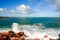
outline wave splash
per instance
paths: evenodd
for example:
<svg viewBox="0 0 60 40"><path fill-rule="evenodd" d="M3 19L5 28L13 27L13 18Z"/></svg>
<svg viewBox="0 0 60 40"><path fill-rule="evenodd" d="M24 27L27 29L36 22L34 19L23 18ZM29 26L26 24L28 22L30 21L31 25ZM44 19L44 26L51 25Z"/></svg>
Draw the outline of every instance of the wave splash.
<svg viewBox="0 0 60 40"><path fill-rule="evenodd" d="M60 27L59 29L51 28L45 28L45 26L41 23L36 24L32 25L21 25L17 23L13 23L12 26L12 28L8 29L0 29L2 31L6 31L11 30L15 32L21 32L19 31L24 32L25 32L25 35L26 33L29 37L26 38L41 38L45 35L47 35L51 38L58 38L58 34L60 33L59 30L60 32Z"/></svg>

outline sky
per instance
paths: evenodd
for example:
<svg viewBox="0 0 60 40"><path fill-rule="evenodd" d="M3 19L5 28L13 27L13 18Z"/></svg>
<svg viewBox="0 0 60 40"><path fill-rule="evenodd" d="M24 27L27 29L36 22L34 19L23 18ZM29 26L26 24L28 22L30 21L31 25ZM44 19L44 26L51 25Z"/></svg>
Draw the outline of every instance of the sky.
<svg viewBox="0 0 60 40"><path fill-rule="evenodd" d="M1 16L6 17L60 17L60 0L0 0L0 18Z"/></svg>

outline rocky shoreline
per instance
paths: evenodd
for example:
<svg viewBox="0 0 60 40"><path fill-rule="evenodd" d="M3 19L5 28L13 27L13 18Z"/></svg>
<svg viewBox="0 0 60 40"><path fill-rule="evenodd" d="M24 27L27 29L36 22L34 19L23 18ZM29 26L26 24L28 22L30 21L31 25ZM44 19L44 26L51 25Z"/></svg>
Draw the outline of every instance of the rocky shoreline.
<svg viewBox="0 0 60 40"><path fill-rule="evenodd" d="M58 36L59 38L55 39L51 38L48 37L48 35L44 35L44 37L40 39L41 38L37 38L29 39L31 38L27 39L25 38L30 37L28 36L23 32L19 32L17 33L11 30L10 31L4 32L0 32L0 40L60 40L60 35L60 33Z"/></svg>
<svg viewBox="0 0 60 40"><path fill-rule="evenodd" d="M27 34L26 36L24 32L20 32L16 33L15 32L10 30L11 31L5 32L0 33L0 40L25 40L26 37L28 37Z"/></svg>

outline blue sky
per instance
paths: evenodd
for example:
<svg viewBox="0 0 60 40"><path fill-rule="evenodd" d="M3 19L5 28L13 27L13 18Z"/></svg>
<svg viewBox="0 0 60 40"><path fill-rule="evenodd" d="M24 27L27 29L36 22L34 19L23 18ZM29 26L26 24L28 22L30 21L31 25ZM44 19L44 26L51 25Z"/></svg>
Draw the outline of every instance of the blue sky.
<svg viewBox="0 0 60 40"><path fill-rule="evenodd" d="M0 16L4 16L15 17L60 17L60 0L0 0Z"/></svg>

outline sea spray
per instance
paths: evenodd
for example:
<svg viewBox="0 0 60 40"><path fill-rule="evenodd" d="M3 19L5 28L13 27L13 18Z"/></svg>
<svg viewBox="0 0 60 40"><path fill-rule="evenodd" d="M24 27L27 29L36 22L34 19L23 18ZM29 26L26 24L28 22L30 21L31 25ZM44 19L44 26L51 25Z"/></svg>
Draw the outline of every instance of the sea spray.
<svg viewBox="0 0 60 40"><path fill-rule="evenodd" d="M12 26L12 31L17 32L19 32L19 24L17 23L13 23Z"/></svg>

